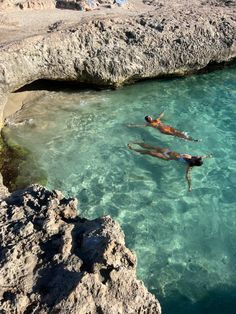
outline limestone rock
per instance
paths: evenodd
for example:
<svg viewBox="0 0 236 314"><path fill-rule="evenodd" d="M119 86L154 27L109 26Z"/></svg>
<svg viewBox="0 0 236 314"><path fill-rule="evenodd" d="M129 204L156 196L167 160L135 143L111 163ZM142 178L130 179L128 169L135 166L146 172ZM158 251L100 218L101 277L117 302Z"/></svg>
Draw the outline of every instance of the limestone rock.
<svg viewBox="0 0 236 314"><path fill-rule="evenodd" d="M69 0L58 0L55 7L63 9L81 10L91 10L92 8L92 6L95 6L98 5L93 2L91 2L91 5L88 1L84 0L75 1Z"/></svg>
<svg viewBox="0 0 236 314"><path fill-rule="evenodd" d="M129 0L0 0L0 10L18 9L23 10L33 9L34 10L42 10L59 8L61 9L84 10L90 10L100 6L98 5L120 5L124 3L124 4Z"/></svg>
<svg viewBox="0 0 236 314"><path fill-rule="evenodd" d="M77 203L75 199L67 199L58 191L51 192L40 186L34 185L26 190L15 192L0 203L1 208L0 215L1 224L0 237L1 244L0 249L0 313L7 313L71 313L75 314L96 313L112 314L123 313L161 313L160 306L158 302L135 277L136 258L132 252L125 247L124 236L118 224L108 216L96 219L91 221L78 217L76 211Z"/></svg>
<svg viewBox="0 0 236 314"><path fill-rule="evenodd" d="M218 63L231 60L236 57L236 9L232 6L212 6L195 1L190 4L187 0L177 4L172 2L157 8L142 14L133 11L121 16L107 17L96 15L96 18L86 18L81 22L68 27L62 23L60 27L48 27L48 34L39 34L11 44L2 45L0 57L0 89L4 92L13 91L22 86L35 80L42 79L60 80L108 86L116 86L146 78L151 78L166 75L182 75L194 72L205 67L212 62Z"/></svg>
<svg viewBox="0 0 236 314"><path fill-rule="evenodd" d="M55 5L56 1L54 0L1 0L0 3L0 10L13 9L19 9L23 10L28 9L32 9L36 10L43 9L51 9L55 8Z"/></svg>

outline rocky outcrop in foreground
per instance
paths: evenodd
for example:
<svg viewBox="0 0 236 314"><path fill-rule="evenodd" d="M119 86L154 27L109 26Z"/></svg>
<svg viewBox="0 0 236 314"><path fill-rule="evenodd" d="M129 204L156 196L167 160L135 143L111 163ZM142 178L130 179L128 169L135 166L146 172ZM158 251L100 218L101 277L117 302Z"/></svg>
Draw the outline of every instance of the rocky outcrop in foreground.
<svg viewBox="0 0 236 314"><path fill-rule="evenodd" d="M160 307L158 302L135 277L136 258L125 246L124 236L118 224L108 216L96 219L91 221L78 217L76 211L77 203L75 199L67 199L58 191L51 192L42 187L35 185L26 190L12 194L1 203L0 218L1 223L0 236L0 313L77 313L81 314L92 313L116 314L121 313L160 313Z"/></svg>

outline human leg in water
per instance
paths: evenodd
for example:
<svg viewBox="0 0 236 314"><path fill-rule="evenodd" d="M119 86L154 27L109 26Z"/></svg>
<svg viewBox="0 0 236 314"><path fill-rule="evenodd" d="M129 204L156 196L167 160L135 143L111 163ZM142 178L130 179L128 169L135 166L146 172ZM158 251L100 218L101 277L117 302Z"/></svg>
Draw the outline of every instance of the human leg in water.
<svg viewBox="0 0 236 314"><path fill-rule="evenodd" d="M176 136L177 137L182 138L186 140L197 142L199 142L199 140L195 139L187 134L186 132L182 132L175 129L172 130L172 135Z"/></svg>
<svg viewBox="0 0 236 314"><path fill-rule="evenodd" d="M142 142L138 142L134 141L133 142L129 142L131 143L127 145L129 145L133 144L137 145L143 148L145 148L149 150L151 150L165 154L169 153L170 151L170 149L169 148L165 148L158 146L153 146ZM129 146L127 147L131 148Z"/></svg>
<svg viewBox="0 0 236 314"><path fill-rule="evenodd" d="M134 144L138 145L143 148L147 148L145 149L137 149L132 147L130 143L127 145L129 149L137 152L141 154L144 154L152 156L158 158L166 160L170 160L170 157L167 155L165 153L167 149L164 149L160 147L155 147L148 144L135 142L132 142L132 144Z"/></svg>

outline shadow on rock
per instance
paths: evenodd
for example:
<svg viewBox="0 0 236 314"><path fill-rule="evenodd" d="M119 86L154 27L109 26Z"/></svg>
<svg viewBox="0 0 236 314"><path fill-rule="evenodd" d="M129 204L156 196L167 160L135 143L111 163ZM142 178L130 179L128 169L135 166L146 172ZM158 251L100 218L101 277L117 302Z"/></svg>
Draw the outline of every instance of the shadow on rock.
<svg viewBox="0 0 236 314"><path fill-rule="evenodd" d="M64 267L63 263L53 265L51 262L50 266L39 271L39 278L34 287L33 292L38 293L41 297L41 301L51 307L57 304L64 299L75 289L79 282L83 274L73 271L69 271Z"/></svg>

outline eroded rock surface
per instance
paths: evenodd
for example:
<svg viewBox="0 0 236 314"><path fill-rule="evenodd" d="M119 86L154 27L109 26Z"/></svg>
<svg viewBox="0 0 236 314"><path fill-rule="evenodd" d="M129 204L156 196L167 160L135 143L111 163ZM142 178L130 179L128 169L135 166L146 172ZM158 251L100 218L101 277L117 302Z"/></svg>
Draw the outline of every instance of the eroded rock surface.
<svg viewBox="0 0 236 314"><path fill-rule="evenodd" d="M103 86L116 86L142 79L171 75L182 75L200 70L211 63L218 63L233 60L236 56L236 10L235 1L212 0L172 1L159 2L153 1L129 0L129 8L115 7L117 8L88 12L79 12L59 10L55 9L48 13L45 9L42 14L40 12L22 11L20 16L16 15L2 15L3 22L0 42L0 94L4 95L38 79L44 79L64 81L72 81ZM4 108L4 104L1 102L0 114ZM4 21L8 26L7 31L4 27ZM12 23L18 17L17 24ZM67 19L69 13L70 19Z"/></svg>
<svg viewBox="0 0 236 314"><path fill-rule="evenodd" d="M27 10L31 9L36 10L41 10L59 8L63 9L82 10L90 9L99 8L100 5L120 5L124 4L129 0L0 0L0 10L7 10L11 9Z"/></svg>
<svg viewBox="0 0 236 314"><path fill-rule="evenodd" d="M55 8L56 2L55 0L1 0L0 3L0 8L1 10L6 9L4 10L11 9L19 9L23 10L28 9L37 9L35 10L44 9L50 9Z"/></svg>
<svg viewBox="0 0 236 314"><path fill-rule="evenodd" d="M236 55L236 9L234 5L213 5L195 0L178 3L172 1L164 3L158 9L153 5L146 5L150 10L143 13L134 9L122 14L122 9L113 16L105 16L101 14L83 16L82 20L69 27L61 21L56 24L48 25L47 33L25 38L18 42L2 44L0 59L0 86L3 92L12 91L28 83L38 79L47 79L83 82L99 85L114 86L141 79L166 75L181 75L193 72L203 68L212 62L220 62L232 60Z"/></svg>
<svg viewBox="0 0 236 314"><path fill-rule="evenodd" d="M77 203L76 199L67 199L59 192L51 192L40 186L35 185L25 190L13 194L1 202L0 219L1 223L0 236L1 245L0 250L0 313L15 313L92 313L116 314L121 313L160 313L160 307L158 302L135 277L136 258L132 252L125 247L124 236L118 224L108 216L96 219L91 221L78 217L76 211Z"/></svg>

